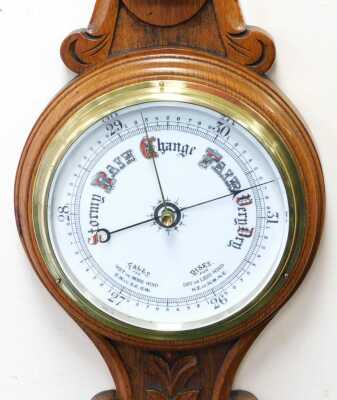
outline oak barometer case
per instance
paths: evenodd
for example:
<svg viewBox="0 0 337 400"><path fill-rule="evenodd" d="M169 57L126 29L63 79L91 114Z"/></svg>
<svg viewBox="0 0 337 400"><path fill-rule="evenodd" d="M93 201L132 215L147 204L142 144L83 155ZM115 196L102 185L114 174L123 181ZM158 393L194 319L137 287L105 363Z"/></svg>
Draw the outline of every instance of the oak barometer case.
<svg viewBox="0 0 337 400"><path fill-rule="evenodd" d="M249 400L256 398L249 392L231 390L236 370L245 354L264 327L298 287L310 266L319 242L324 214L324 184L319 160L307 129L294 109L274 85L263 75L272 65L275 57L275 46L267 33L245 25L237 1L103 1L98 1L88 30L74 32L62 44L62 57L68 67L81 74L50 103L36 124L26 144L17 173L15 200L18 228L27 253L43 284L93 341L103 356L114 378L117 390L96 395L95 399L144 400L232 399Z"/></svg>

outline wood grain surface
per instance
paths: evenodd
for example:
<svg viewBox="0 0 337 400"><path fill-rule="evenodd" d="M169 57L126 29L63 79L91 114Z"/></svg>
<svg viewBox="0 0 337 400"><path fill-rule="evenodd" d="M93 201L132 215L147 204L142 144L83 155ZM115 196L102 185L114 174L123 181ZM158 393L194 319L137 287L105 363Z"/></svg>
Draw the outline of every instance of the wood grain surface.
<svg viewBox="0 0 337 400"><path fill-rule="evenodd" d="M181 47L190 47L202 50L226 57L259 73L264 73L269 70L275 59L275 47L271 37L260 29L245 25L238 0L135 0L97 0L94 12L88 28L73 32L64 41L61 48L61 55L66 65L75 72L81 73L92 67L100 64L109 58L122 53L140 49L176 46Z"/></svg>
<svg viewBox="0 0 337 400"><path fill-rule="evenodd" d="M238 339L215 346L182 352L148 350L115 342L97 335L85 328L84 329L100 351L115 379L119 400L169 400L173 399L186 400L221 400L230 398L232 386L236 371L241 361L250 347L265 326L261 326ZM100 395L99 400L109 399L117 395L113 392L108 392ZM243 396L239 397L238 393L233 393L233 400L246 400Z"/></svg>

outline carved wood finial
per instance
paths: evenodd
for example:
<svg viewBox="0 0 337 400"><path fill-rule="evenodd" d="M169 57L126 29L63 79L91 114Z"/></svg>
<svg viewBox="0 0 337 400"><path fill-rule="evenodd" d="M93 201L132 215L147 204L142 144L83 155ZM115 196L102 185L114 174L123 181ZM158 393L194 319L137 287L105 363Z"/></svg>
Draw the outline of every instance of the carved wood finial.
<svg viewBox="0 0 337 400"><path fill-rule="evenodd" d="M246 66L259 73L263 73L268 71L274 63L276 55L276 51L274 43L270 36L265 32L258 28L250 26L246 26L241 11L238 0L213 0L219 30L226 52L228 58L238 63Z"/></svg>
<svg viewBox="0 0 337 400"><path fill-rule="evenodd" d="M275 59L275 46L270 36L256 27L247 26L244 21L238 0L141 0L97 0L91 21L88 28L71 33L64 41L61 48L61 54L64 62L73 72L81 73L90 68L102 63L115 54L127 50L133 50L151 47L168 47L177 46L192 47L218 54L247 67L258 73L264 73L269 70Z"/></svg>
<svg viewBox="0 0 337 400"><path fill-rule="evenodd" d="M119 8L119 0L97 0L91 21L88 28L76 31L70 34L63 42L61 48L61 55L64 62L68 68L75 72L80 73L92 66L98 65L106 60L109 56L115 32Z"/></svg>

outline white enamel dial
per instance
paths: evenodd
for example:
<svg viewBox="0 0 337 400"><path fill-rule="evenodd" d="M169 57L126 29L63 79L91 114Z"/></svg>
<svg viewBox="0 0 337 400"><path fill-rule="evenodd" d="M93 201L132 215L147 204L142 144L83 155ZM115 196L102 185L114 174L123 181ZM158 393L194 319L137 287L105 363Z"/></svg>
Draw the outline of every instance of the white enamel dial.
<svg viewBox="0 0 337 400"><path fill-rule="evenodd" d="M207 108L186 103L170 102L152 102L125 108L104 118L93 125L71 146L57 168L50 190L48 209L48 228L53 250L63 271L74 287L92 304L112 317L134 326L160 331L182 331L204 327L226 319L249 305L263 290L276 274L286 247L289 233L289 208L286 190L279 171L267 151L248 130L231 119Z"/></svg>

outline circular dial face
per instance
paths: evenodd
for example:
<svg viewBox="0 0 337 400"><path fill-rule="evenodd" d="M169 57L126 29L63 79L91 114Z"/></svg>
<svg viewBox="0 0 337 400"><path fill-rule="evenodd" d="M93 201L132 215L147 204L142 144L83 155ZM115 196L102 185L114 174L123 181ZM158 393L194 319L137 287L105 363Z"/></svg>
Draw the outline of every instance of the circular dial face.
<svg viewBox="0 0 337 400"><path fill-rule="evenodd" d="M71 146L58 166L50 190L48 209L48 226L51 243L61 268L74 287L93 305L113 318L137 327L160 331L183 331L204 327L226 319L242 310L260 295L276 274L287 245L289 233L289 208L286 190L280 173L266 149L248 130L232 119L207 108L191 104L167 101L146 103L128 107L107 116L93 125Z"/></svg>

